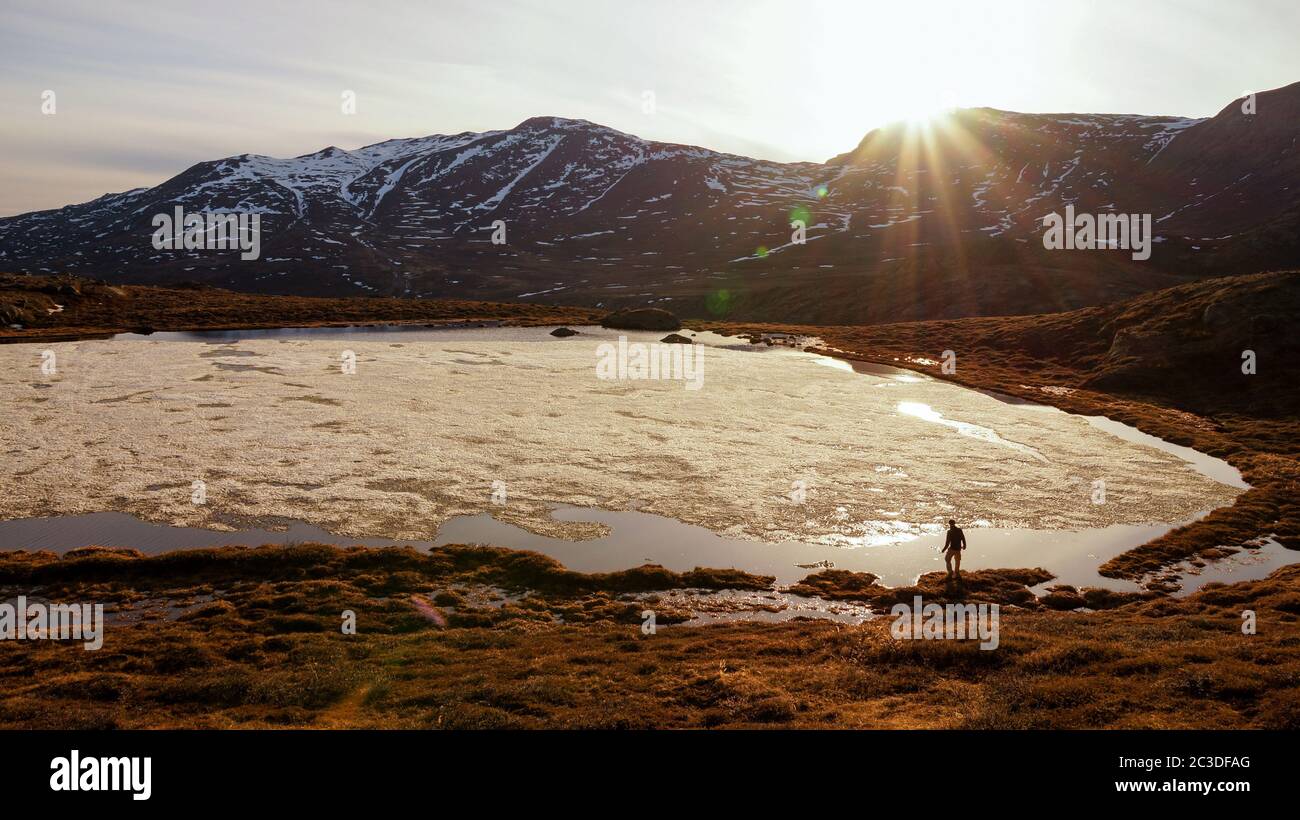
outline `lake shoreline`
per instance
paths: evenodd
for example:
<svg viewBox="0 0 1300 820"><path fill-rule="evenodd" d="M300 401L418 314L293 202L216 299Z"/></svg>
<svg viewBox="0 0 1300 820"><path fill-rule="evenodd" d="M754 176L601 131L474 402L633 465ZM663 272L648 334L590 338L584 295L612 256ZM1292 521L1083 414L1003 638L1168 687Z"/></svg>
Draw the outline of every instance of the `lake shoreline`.
<svg viewBox="0 0 1300 820"><path fill-rule="evenodd" d="M1034 598L1032 570L1006 570L977 578L961 600L1004 600L1000 649L986 653L969 641L898 641L891 636L888 616L847 624L828 618L728 622L725 600L712 605L713 623L692 626L691 593L681 575L651 567L594 580L532 552L463 548L423 557L411 550L304 546L286 548L201 550L150 557L93 550L63 558L32 553L0 555L0 588L64 600L105 600L117 608L100 653L45 640L6 645L2 671L12 684L0 697L0 725L12 728L694 728L717 727L1045 729L1300 728L1300 650L1294 640L1300 616L1300 565L1286 566L1259 580L1212 584L1181 599L1159 588L1116 598L1078 589L1056 589ZM816 328L830 355L874 361L1086 415L1101 415L1230 462L1252 486L1233 505L1107 562L1113 577L1135 578L1275 533L1292 549L1300 526L1294 445L1300 432L1293 418L1213 410L1212 396L1112 394L1089 387L1090 368L1046 360L1029 376L1022 355L1033 317L864 328ZM884 592L861 573L813 572L799 588L824 600L884 605ZM739 587L743 607L779 618L765 578L705 571L689 580L716 597ZM915 360L930 358L958 332L975 345L952 376ZM1096 332L1092 313L1057 331L1063 347ZM691 323L737 334L773 325ZM347 610L359 615L356 634L342 634L339 615ZM1258 634L1243 635L1243 610L1258 618ZM947 590L922 578L921 593L942 597ZM646 610L659 616L659 629L644 631Z"/></svg>
<svg viewBox="0 0 1300 820"><path fill-rule="evenodd" d="M700 510L681 506L674 499L697 494L695 486L718 485L723 476L710 467L701 474L683 473L676 482L650 485L646 477L661 472L651 463L622 467L641 478L619 489L605 482L597 489L578 484L563 490L548 469L546 484L532 488L516 483L515 476L494 472L486 475L433 467L435 464L385 461L385 476L354 476L354 469L339 473L332 464L299 461L297 448L367 452L378 446L384 453L407 450L425 440L426 431L440 428L438 418L460 419L459 405L450 407L450 416L426 416L428 406L404 420L422 431L414 438L392 438L399 420L367 421L363 405L408 406L410 395L422 393L445 377L413 381L415 371L427 371L433 359L452 359L462 394L479 395L467 373L564 372L585 362L586 345L553 338L544 331L493 327L487 329L429 329L413 326L409 331L348 334L250 331L234 338L222 331L213 335L161 332L154 338L121 337L121 340L80 346L57 354L80 365L53 384L58 390L35 391L29 402L55 397L52 404L41 404L44 413L63 412L75 429L88 408L104 401L129 402L117 405L120 418L111 429L121 429L132 418L145 429L189 420L182 407L215 408L199 412L199 425L187 428L187 439L205 442L209 425L218 437L239 435L242 443L198 456L198 462L185 466L174 456L137 451L123 461L111 451L89 450L87 454L101 467L112 465L139 475L107 496L96 483L53 484L41 492L14 490L13 509L25 512L24 519L47 509L47 493L54 493L66 503L51 509L73 517L112 510L134 514L142 520L231 532L231 542L249 543L240 530L266 526L256 521L297 521L329 530L311 532L309 526L297 539L339 543L331 534L357 539L389 538L400 542L432 542L436 535L424 525L442 527L450 511L461 510L456 519L470 518L486 509L504 523L491 522L498 530L460 526L450 539L439 529L439 543L478 543L537 549L583 571L607 571L641 564L643 556L662 555L653 538L641 538L621 552L619 539L600 541L601 559L593 565L588 550L575 551L556 538L580 538L584 544L608 531L614 521L558 524L544 512L557 504L591 509L593 515L638 518L617 531L625 537L633 530L657 533L662 546L690 542L696 546L673 559L675 569L719 565L784 576L793 571L762 548L777 542L790 545L788 565L820 563L829 558L842 569L871 572L888 578L882 582L892 586L909 583L939 560L929 542L938 531L935 508L928 500L912 510L912 498L938 491L963 507L975 545L967 567L1042 566L1061 575L1060 584L1125 588L1127 585L1093 573L1099 561L1095 557L1089 569L1071 558L1062 566L1064 544L1078 543L1075 553L1099 553L1104 561L1126 542L1100 530L1123 525L1136 543L1187 521L1237 494L1222 491L1225 483L1242 488L1239 477L1234 482L1217 475L1228 468L1222 462L1204 466L1156 440L1141 441L1135 432L1101 427L1104 439L1087 428L1096 422L1069 417L1044 405L1023 409L930 378L842 374L808 364L827 364L817 357L730 344L725 338L701 332L697 338L728 366L713 370L723 404L738 402L746 407L762 405L764 414L774 412L810 452L801 457L824 475L810 488L814 496L800 506L782 496L767 500L767 494L780 493L789 488L779 481L763 490L750 486L750 477L769 471L765 461L731 470L740 484L727 483L719 497L737 502L707 507L707 519ZM913 422L904 439L927 442L898 449L897 444L862 453L851 461L828 461L824 454L857 447L863 425L895 424L895 404L902 398L950 408L957 415L1013 429L1022 441L1038 441L1059 463L1042 476L1054 481L1050 498L1068 502L1065 508L1052 501L1044 508L1042 493L1030 504L1009 505L997 497L999 483L1024 484L1027 469L1036 469L1030 460L1007 469L996 445L1003 441L984 427L961 422L988 435L954 437L928 418ZM182 476L203 475L203 468L228 477L239 473L239 454L257 449L263 462L298 464L287 471L281 470L243 476L220 489L208 488L219 499L276 491L281 501L237 506L177 504L176 487L189 502L189 483ZM1118 481L1129 458L1153 475L1168 475L1171 488L1157 491L1157 485L1133 485L1122 493L1120 484L1113 485L1114 505L1099 506L1088 500L1084 475ZM541 390L553 396L547 416L593 428L605 424L597 414L591 421L573 422L588 413L611 413L608 398L601 398L601 391L578 393L560 400L560 391ZM282 416L282 427L322 431L286 450L282 442L263 437L258 428L219 434L235 425L234 419L258 416L273 407ZM106 523L102 535L106 539L65 544L64 549L91 543L124 547L142 546L148 551L192 545L168 541L166 531L144 532L129 527L120 533ZM602 441L546 438L541 434L557 423L542 419L529 436L541 459L553 461L569 446L588 456L575 455L581 463L599 454ZM660 405L674 406L684 395L652 391L625 406L631 399L616 399L617 412L653 424L658 416L676 417L686 410L666 411ZM340 344L362 351L368 381L317 373ZM488 478L508 478L514 499L524 499L524 506L485 507L486 498L456 488L485 486ZM693 433L695 445L690 453L721 452L748 423ZM332 508L350 498L354 507L371 491L374 509L365 516L353 515L347 529L338 529L337 512L327 514L319 497L333 499ZM962 472L942 468L953 459L992 459L982 477L991 481L966 481ZM63 459L53 441L30 459L14 462L27 473L43 464L77 464ZM1204 477L1199 485L1219 488L1178 497L1173 486L1189 468ZM813 384L834 391L826 394L829 411L803 417L795 407L809 404ZM338 439L334 426L347 426L355 420L361 428L387 431L381 438ZM96 374L99 401L72 401L84 379L77 372ZM786 383L802 385L797 398L783 398L780 404L770 388ZM733 394L732 381L744 384L763 382L767 388L761 395ZM529 411L528 404L510 409L487 428L509 423ZM617 332L579 325L580 339L598 340ZM766 499L761 518L743 499L761 491ZM84 423L89 447L104 438L91 432L100 424L88 419ZM41 544L42 532L31 531L12 545ZM226 370L257 370L275 377L255 373L227 382ZM946 462L931 457L934 440L944 442ZM75 525L75 520L31 520L31 524ZM480 447L452 461L482 460ZM21 519L5 524L17 537L25 532ZM799 462L775 462L777 471L797 470ZM593 502L577 500L594 492L614 492ZM292 377L287 389L262 385ZM628 498L664 500L657 508ZM438 499L432 506L412 506L419 498ZM382 525L389 520L405 520L396 531ZM750 530L733 530L734 521L747 520ZM1154 502L1178 498L1176 506L1160 507ZM443 476L432 484L409 477ZM11 436L12 446L22 448L23 435ZM518 361L527 369L514 371L505 362ZM213 544L213 537L194 539L194 545ZM476 427L460 434L481 440ZM1046 463L1037 450L1015 443ZM409 343L436 340L434 344L411 347ZM92 527L77 537L97 537ZM1018 552L1002 544L1024 543ZM756 424L763 420L751 412L746 417ZM711 537L702 539L696 531L711 530ZM837 476L842 462L852 471ZM814 425L826 430L818 434L807 432ZM1118 445L1117 438L1143 446ZM1105 472L1092 472L1101 459ZM282 410L288 402L302 411ZM456 429L440 434L456 439ZM691 453L670 454L669 458L687 457ZM1068 450L1061 443L1078 439ZM1094 546L1092 530L1102 537ZM149 373L142 382L133 373ZM907 543L906 550L886 548ZM473 368L477 362L496 366Z"/></svg>
<svg viewBox="0 0 1300 820"><path fill-rule="evenodd" d="M982 391L988 391L1082 415L1104 416L1156 437L1228 461L1253 486L1233 504L1110 560L1102 573L1115 579L1136 580L1188 561L1213 560L1241 545L1276 536L1285 547L1300 550L1300 509L1287 500L1300 495L1300 466L1289 448L1275 455L1271 447L1254 445L1253 439L1300 441L1300 423L1293 418L1260 420L1237 416L1217 423L1186 408L1187 400L1161 396L1159 381L1145 386L1150 395L1136 396L1088 389L1087 370L1052 359L1039 375L1030 375L1020 362L1040 319L1057 325L1060 346L1076 345L1077 324L1091 335L1093 322L1105 309L1090 308L1070 313L1020 317L955 319L868 326L818 326L687 320L691 326L730 335L756 337L769 332L820 337L826 346L814 352L847 361L895 367ZM494 323L503 326L533 327L597 322L606 311L589 308L450 300L297 297L238 293L207 287L107 286L68 276L22 277L7 275L0 283L0 298L34 282L40 293L70 303L24 330L0 328L0 343L46 342L109 338L119 333L332 328L356 326L451 327ZM963 357L956 373L943 373L934 357L954 339L962 339L977 351ZM1295 274L1261 274L1224 279L1252 287ZM1071 325L1062 318L1077 315L1082 318ZM1261 434L1260 427L1271 424L1278 429Z"/></svg>
<svg viewBox="0 0 1300 820"><path fill-rule="evenodd" d="M824 346L813 351L846 361L888 366L1084 416L1102 416L1158 438L1227 461L1251 486L1235 503L1108 561L1101 574L1131 580L1159 573L1184 561L1213 559L1242 545L1275 536L1287 549L1300 550L1300 458L1300 385L1282 373L1248 390L1224 375L1191 381L1170 379L1170 362L1160 360L1120 377L1109 363L1107 332L1117 337L1116 317L1150 313L1167 323L1187 323L1186 336L1196 332L1201 300L1231 301L1215 287L1242 292L1240 299L1285 300L1300 273L1286 272L1232 277L1155 292L1126 304L1035 316L983 317L862 326L815 326L719 322L698 323L699 329L754 338L772 332L817 336ZM962 349L955 372L945 374L937 358L946 348ZM1206 367L1196 348L1193 357L1176 365L1195 374ZM1069 360L1054 354L1058 351L1076 351Z"/></svg>

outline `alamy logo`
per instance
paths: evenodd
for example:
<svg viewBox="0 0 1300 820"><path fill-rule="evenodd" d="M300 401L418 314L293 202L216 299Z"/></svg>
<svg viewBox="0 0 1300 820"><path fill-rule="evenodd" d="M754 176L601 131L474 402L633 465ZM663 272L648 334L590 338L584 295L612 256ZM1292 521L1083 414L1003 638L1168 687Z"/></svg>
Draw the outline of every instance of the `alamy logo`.
<svg viewBox="0 0 1300 820"><path fill-rule="evenodd" d="M85 650L98 650L103 645L103 604L51 604L38 602L28 603L26 596L19 595L14 603L0 603L0 640L81 640Z"/></svg>
<svg viewBox="0 0 1300 820"><path fill-rule="evenodd" d="M1118 249L1132 250L1132 259L1142 261L1150 259L1152 240L1152 214L1131 215L1111 213L1094 215L1085 213L1076 215L1072 204L1065 208L1065 217L1054 212L1042 218L1044 226L1043 247L1050 250L1068 249L1073 250Z"/></svg>
<svg viewBox="0 0 1300 820"><path fill-rule="evenodd" d="M50 788L54 791L130 791L136 801L148 800L151 795L151 757L81 757L79 750L73 749L68 757L56 757L51 762Z"/></svg>
<svg viewBox="0 0 1300 820"><path fill-rule="evenodd" d="M617 344L603 343L597 349L596 375L601 380L678 380L686 382L685 386L689 391L702 388L704 363L703 346L694 344L648 343L629 343L626 336L620 336Z"/></svg>
<svg viewBox="0 0 1300 820"><path fill-rule="evenodd" d="M155 215L151 223L155 230L152 236L152 246L156 250L241 250L240 258L245 261L260 259L260 214L243 212L185 212L181 206L175 206L174 214L160 213Z"/></svg>
<svg viewBox="0 0 1300 820"><path fill-rule="evenodd" d="M980 650L994 650L999 644L999 620L1000 606L996 604L924 604L920 595L913 598L913 606L902 603L894 604L890 614L896 619L891 627L891 636L896 639L946 640L980 639Z"/></svg>

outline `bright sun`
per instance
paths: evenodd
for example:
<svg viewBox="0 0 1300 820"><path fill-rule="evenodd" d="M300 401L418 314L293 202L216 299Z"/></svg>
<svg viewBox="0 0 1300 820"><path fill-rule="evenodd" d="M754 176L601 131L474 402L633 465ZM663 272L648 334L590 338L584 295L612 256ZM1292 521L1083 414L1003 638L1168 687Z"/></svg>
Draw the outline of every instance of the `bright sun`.
<svg viewBox="0 0 1300 820"><path fill-rule="evenodd" d="M906 89L895 89L894 93L884 94L878 102L878 111L889 121L900 121L915 125L929 125L951 113L958 105L955 92L939 83L929 83Z"/></svg>
<svg viewBox="0 0 1300 820"><path fill-rule="evenodd" d="M961 106L986 104L988 94L972 92L973 78L986 70L982 62L972 61L971 31L983 25L988 10L968 9L960 4L944 5L942 11L922 4L861 3L822 28L816 56L821 82L807 88L816 102L815 111L836 144L852 145L874 128L900 122L919 127L936 126L951 111Z"/></svg>

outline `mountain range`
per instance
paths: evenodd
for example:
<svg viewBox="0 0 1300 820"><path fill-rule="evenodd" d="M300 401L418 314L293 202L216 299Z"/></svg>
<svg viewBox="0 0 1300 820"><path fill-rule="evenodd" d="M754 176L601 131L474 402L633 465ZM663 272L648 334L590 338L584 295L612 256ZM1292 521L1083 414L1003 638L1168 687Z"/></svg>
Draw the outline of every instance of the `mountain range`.
<svg viewBox="0 0 1300 820"><path fill-rule="evenodd" d="M23 273L68 272L116 283L198 283L251 292L332 296L452 297L616 307L654 305L687 316L836 324L1051 312L1099 304L1210 276L1300 266L1300 83L1229 103L1211 119L1110 114L1025 114L985 108L958 109L925 126L905 122L871 131L855 148L821 163L781 163L647 140L582 120L537 116L508 130L391 140L351 151L333 147L289 160L248 154L199 163L155 187L109 194L87 203L0 219L0 269ZM260 259L241 261L239 251L157 250L152 243L153 216L175 210L256 212L260 219ZM1080 213L1151 214L1155 235L1151 259L1137 262L1126 250L1045 250L1042 217L1069 207ZM806 224L806 242L792 242L792 220Z"/></svg>

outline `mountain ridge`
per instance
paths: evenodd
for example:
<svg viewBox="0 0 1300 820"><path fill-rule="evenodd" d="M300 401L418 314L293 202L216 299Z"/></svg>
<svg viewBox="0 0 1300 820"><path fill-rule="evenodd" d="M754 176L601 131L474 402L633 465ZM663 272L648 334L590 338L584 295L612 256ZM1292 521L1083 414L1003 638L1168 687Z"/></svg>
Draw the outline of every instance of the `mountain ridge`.
<svg viewBox="0 0 1300 820"><path fill-rule="evenodd" d="M119 282L162 284L190 281L254 292L341 296L375 295L562 302L611 308L654 305L688 316L838 323L1051 311L1107 302L1205 276L1295 266L1300 253L1293 227L1300 223L1300 83L1257 95L1258 113L1247 117L1236 100L1211 118L1107 114L1031 114L980 108L954 110L929 131L898 123L869 131L855 148L821 163L759 160L696 146L648 140L582 119L530 116L511 129L390 139L349 151L333 146L288 159L246 153L195 164L156 186L105 195L89 202L0 219L0 268L29 273L69 272ZM1150 264L1136 264L1120 251L1048 252L1040 246L1041 218L1068 205L1081 212L1152 213L1158 236ZM179 206L190 211L247 211L261 216L261 258L239 263L237 253L155 250L149 218ZM791 221L806 225L806 242L793 242ZM505 244L492 243L498 220L505 224Z"/></svg>

